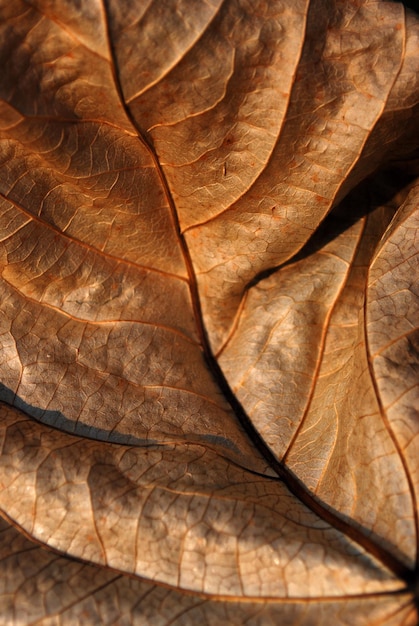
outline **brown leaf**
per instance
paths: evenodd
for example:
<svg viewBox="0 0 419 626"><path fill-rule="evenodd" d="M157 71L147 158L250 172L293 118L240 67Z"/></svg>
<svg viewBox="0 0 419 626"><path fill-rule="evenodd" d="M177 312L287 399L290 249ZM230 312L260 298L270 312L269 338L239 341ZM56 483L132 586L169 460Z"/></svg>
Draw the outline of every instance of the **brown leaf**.
<svg viewBox="0 0 419 626"><path fill-rule="evenodd" d="M250 623L256 626L275 626L279 623L289 626L296 626L302 623L315 624L332 623L337 620L342 624L352 626L355 620L360 626L378 623L388 626L411 625L412 613L408 596L401 594L383 596L378 604L375 595L322 602L317 599L310 602L273 600L227 601L218 598L193 595L155 585L147 581L126 577L106 569L100 569L53 553L29 541L4 521L0 519L0 555L4 574L0 581L0 597L2 601L2 616L8 623L61 624L132 624L136 626L162 626L172 624L179 626L192 626L198 623L213 625L224 623Z"/></svg>
<svg viewBox="0 0 419 626"><path fill-rule="evenodd" d="M4 573L0 580L0 597L2 601L2 617L10 624L113 624L118 623L139 626L162 626L170 624L188 626L203 623L214 626L221 623L250 623L256 626L275 626L279 623L289 626L296 626L302 623L315 624L332 623L338 619L341 624L352 626L355 620L361 626L379 623L388 626L411 625L412 613L408 596L401 594L383 596L378 603L376 595L335 600L306 602L287 600L261 599L246 601L235 600L226 601L218 598L193 595L155 585L147 581L123 576L110 570L96 567L55 554L31 542L4 521L0 519L0 556Z"/></svg>
<svg viewBox="0 0 419 626"><path fill-rule="evenodd" d="M415 625L418 600L418 302L417 181L418 24L414 15L392 2L307 0L263 2L238 0L76 3L61 0L24 0L0 5L0 191L0 377L0 514L0 598L9 624L258 624Z"/></svg>

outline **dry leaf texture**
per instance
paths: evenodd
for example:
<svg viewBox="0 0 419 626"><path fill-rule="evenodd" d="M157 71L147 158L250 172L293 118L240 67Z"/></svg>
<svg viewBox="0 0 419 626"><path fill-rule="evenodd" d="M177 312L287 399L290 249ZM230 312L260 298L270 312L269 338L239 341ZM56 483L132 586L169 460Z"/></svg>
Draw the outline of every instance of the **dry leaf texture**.
<svg viewBox="0 0 419 626"><path fill-rule="evenodd" d="M362 0L154 0L18 0L0 3L0 515L0 622L9 625L154 625L414 626L418 623L419 381L418 178L419 24L416 15L394 2Z"/></svg>

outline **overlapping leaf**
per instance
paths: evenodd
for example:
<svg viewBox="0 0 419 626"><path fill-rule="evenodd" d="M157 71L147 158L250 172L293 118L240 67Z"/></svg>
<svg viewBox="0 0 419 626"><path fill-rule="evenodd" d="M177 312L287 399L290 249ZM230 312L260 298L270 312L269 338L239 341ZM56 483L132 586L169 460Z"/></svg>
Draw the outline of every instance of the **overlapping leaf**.
<svg viewBox="0 0 419 626"><path fill-rule="evenodd" d="M260 624L415 624L418 528L418 342L416 141L418 88L416 18L391 2L247 2L240 0L201 2L73 2L40 0L2 4L0 101L1 427L2 596L7 623Z"/></svg>

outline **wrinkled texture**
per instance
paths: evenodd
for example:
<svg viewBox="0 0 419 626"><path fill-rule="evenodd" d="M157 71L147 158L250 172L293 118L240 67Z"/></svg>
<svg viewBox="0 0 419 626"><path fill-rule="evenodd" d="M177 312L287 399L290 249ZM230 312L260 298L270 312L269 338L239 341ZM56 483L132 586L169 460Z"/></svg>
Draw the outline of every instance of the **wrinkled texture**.
<svg viewBox="0 0 419 626"><path fill-rule="evenodd" d="M2 0L0 7L0 285L0 607L7 624L197 624L415 626L418 622L419 375L418 200L419 23L415 15L396 3L365 0L279 0L137 1Z"/></svg>

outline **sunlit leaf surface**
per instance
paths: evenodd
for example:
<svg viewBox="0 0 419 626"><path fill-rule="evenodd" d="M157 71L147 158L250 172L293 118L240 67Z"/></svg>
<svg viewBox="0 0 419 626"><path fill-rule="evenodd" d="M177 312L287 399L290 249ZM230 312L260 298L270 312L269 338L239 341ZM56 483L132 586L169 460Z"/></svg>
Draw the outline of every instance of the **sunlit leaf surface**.
<svg viewBox="0 0 419 626"><path fill-rule="evenodd" d="M2 623L13 625L149 625L414 626L418 623L419 380L418 179L419 23L414 13L388 1L353 0L206 0L85 0L2 0L0 7L0 608Z"/></svg>

